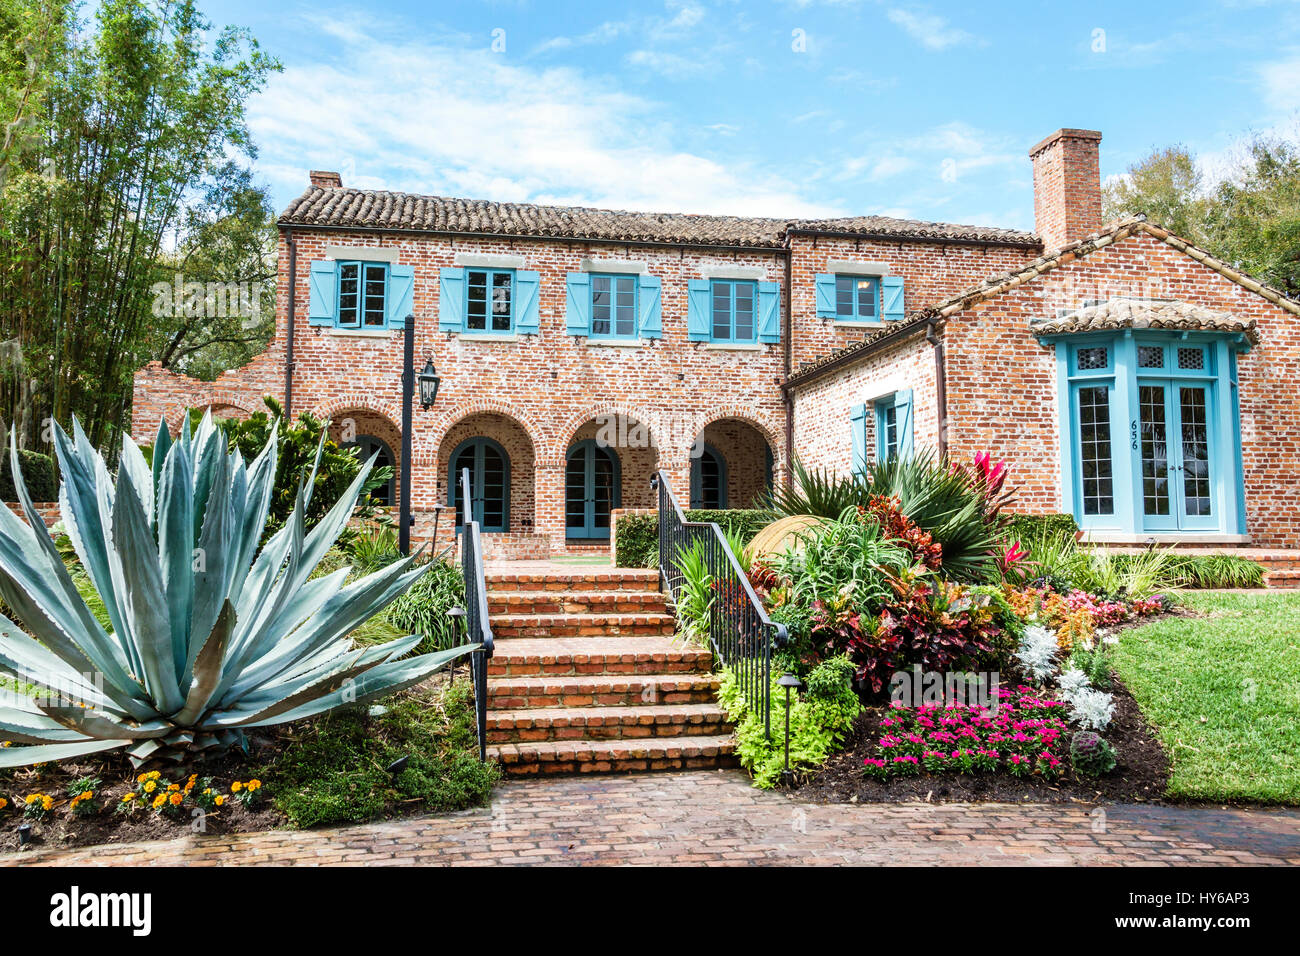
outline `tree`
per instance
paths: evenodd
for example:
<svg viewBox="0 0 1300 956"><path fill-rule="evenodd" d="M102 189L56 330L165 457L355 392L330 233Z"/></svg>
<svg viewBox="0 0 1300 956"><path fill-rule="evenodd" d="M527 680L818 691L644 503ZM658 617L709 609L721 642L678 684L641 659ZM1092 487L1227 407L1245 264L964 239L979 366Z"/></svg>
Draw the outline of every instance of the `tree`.
<svg viewBox="0 0 1300 956"><path fill-rule="evenodd" d="M156 315L153 286L170 259L201 238L200 222L213 228L230 217L246 229L250 185L231 169L231 157L251 161L256 155L245 121L245 104L278 66L245 31L228 27L215 33L191 0L102 0L89 23L77 19L71 4L54 0L0 0L0 32L7 41L7 58L0 57L0 125L9 130L16 121L24 134L5 143L0 169L0 340L20 343L22 374L0 379L0 401L24 445L37 443L49 418L67 424L76 413L94 444L111 448L128 415L134 369L170 348L173 362L206 348L190 329L178 335L176 315ZM207 346L231 345L219 329ZM16 56L8 42L27 53Z"/></svg>
<svg viewBox="0 0 1300 956"><path fill-rule="evenodd" d="M1249 141L1242 157L1214 182L1206 185L1193 154L1182 145L1158 150L1130 168L1124 179L1108 184L1103 194L1104 212L1108 220L1138 213L1292 297L1300 297L1300 151L1291 143L1272 137L1256 137Z"/></svg>

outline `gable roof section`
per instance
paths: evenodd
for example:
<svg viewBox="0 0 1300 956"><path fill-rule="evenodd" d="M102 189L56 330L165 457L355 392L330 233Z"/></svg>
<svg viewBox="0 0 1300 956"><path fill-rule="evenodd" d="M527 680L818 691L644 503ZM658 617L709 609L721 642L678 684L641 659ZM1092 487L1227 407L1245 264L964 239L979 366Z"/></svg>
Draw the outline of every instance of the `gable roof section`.
<svg viewBox="0 0 1300 956"><path fill-rule="evenodd" d="M787 232L1018 246L1032 248L1042 246L1036 234L1007 229L917 221L874 216L837 219L804 220L667 213L652 213L460 199L350 188L311 186L288 206L279 219L280 225L575 239L579 240L763 248L781 248Z"/></svg>
<svg viewBox="0 0 1300 956"><path fill-rule="evenodd" d="M1145 233L1167 244L1216 272L1289 312L1300 316L1300 304L1277 290L1263 284L1225 262L1196 247L1138 215L1117 221L1105 229L1076 241L1013 270L994 276L947 299L913 312L894 327L877 330L860 341L840 349L792 373L786 380L786 386L802 384L837 368L869 355L891 342L909 337L909 333L1013 289L1053 270L1138 233ZM1032 330L1041 333L1041 325Z"/></svg>

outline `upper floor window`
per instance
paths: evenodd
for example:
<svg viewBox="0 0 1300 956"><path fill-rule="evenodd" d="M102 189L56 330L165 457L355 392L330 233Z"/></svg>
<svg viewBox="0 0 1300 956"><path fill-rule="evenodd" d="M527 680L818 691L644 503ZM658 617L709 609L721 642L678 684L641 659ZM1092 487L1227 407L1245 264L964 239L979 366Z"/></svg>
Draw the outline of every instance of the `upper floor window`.
<svg viewBox="0 0 1300 956"><path fill-rule="evenodd" d="M309 277L308 321L312 325L356 330L377 331L400 329L414 312L414 271L411 265L371 261L326 259L310 262Z"/></svg>
<svg viewBox="0 0 1300 956"><path fill-rule="evenodd" d="M836 275L835 280L835 310L837 319L845 320L876 321L879 316L879 279L872 277L845 275Z"/></svg>
<svg viewBox="0 0 1300 956"><path fill-rule="evenodd" d="M338 293L337 326L345 328L383 328L386 324L386 303L388 279L388 265L381 263L351 262L338 262Z"/></svg>
<svg viewBox="0 0 1300 956"><path fill-rule="evenodd" d="M492 270L466 269L467 295L465 329L474 332L510 333L513 329L513 296L514 270Z"/></svg>
<svg viewBox="0 0 1300 956"><path fill-rule="evenodd" d="M595 274L590 277L591 300L590 323L590 336L597 338L637 338L637 275L605 275Z"/></svg>
<svg viewBox="0 0 1300 956"><path fill-rule="evenodd" d="M711 331L713 340L745 343L755 341L757 329L756 316L757 282L744 280L713 280L711 286Z"/></svg>

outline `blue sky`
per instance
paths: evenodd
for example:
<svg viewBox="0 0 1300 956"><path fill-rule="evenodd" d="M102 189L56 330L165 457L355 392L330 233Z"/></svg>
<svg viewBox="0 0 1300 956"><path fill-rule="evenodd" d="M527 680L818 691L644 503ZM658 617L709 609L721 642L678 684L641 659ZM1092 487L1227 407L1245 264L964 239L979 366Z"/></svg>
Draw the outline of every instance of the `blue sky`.
<svg viewBox="0 0 1300 956"><path fill-rule="evenodd" d="M281 208L305 187L308 168L338 169L348 185L480 198L654 210L784 216L872 214L1033 228L1028 146L1063 125L1101 129L1103 177L1119 174L1154 147L1183 142L1218 169L1251 132L1297 133L1300 104L1300 2L913 3L908 0L650 0L622 5L528 0L346 4L210 0L202 6L214 23L246 25L286 68L251 105L251 120L261 151L255 167Z"/></svg>

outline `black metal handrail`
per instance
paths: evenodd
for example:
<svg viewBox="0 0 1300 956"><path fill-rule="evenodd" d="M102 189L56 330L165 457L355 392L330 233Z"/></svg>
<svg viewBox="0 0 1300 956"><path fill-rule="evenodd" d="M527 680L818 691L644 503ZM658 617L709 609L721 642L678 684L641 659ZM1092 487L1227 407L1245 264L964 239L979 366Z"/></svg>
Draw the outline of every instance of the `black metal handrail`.
<svg viewBox="0 0 1300 956"><path fill-rule="evenodd" d="M770 685L772 648L788 641L786 625L770 620L718 523L688 521L672 493L665 473L657 470L650 483L658 492L659 571L675 603L679 600L684 576L676 565L679 555L699 542L713 582L714 596L710 609L708 635L714 654L735 673L747 701L761 709L766 734L770 737Z"/></svg>
<svg viewBox="0 0 1300 956"><path fill-rule="evenodd" d="M471 654L470 670L473 683L476 725L481 761L486 759L487 662L494 654L494 641L489 617L479 524L473 517L469 468L463 468L461 478L460 507L463 513L461 528L461 562L465 591L466 640L481 644L480 648Z"/></svg>

